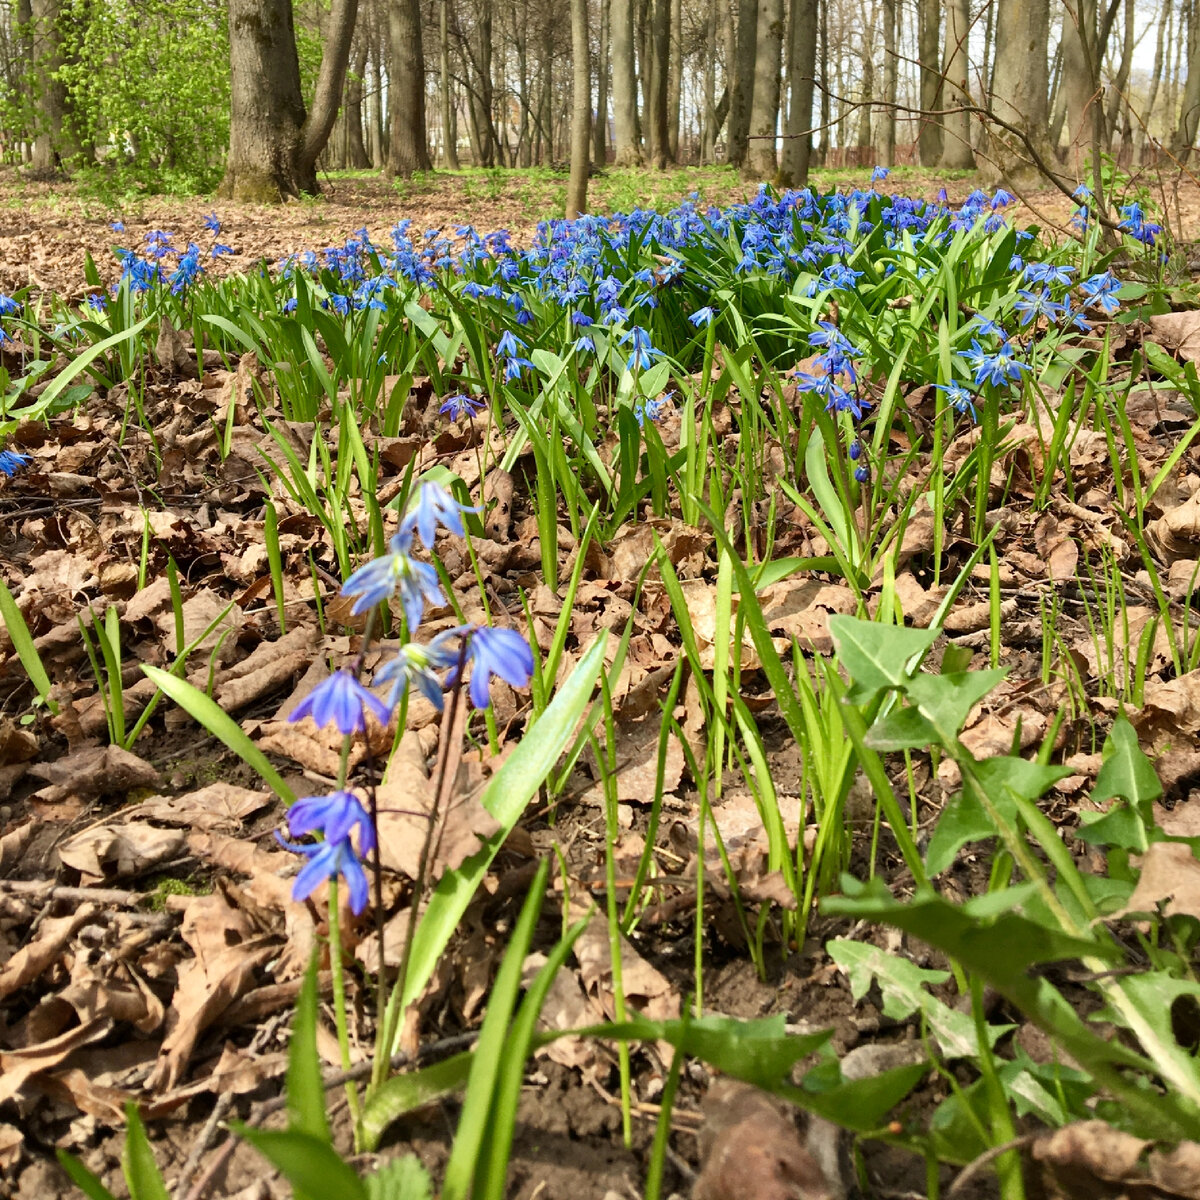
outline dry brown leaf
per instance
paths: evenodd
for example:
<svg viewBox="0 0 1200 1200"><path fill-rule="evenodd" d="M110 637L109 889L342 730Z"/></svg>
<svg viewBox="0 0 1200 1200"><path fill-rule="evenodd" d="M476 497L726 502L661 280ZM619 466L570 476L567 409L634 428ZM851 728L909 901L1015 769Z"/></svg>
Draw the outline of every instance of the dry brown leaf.
<svg viewBox="0 0 1200 1200"><path fill-rule="evenodd" d="M22 1132L13 1126L6 1123L0 1123L0 1170L12 1172L21 1158L24 1136Z"/></svg>
<svg viewBox="0 0 1200 1200"><path fill-rule="evenodd" d="M17 1095L35 1076L59 1066L78 1048L107 1036L114 1026L111 1020L99 1017L87 1023L76 1026L60 1036L26 1049L0 1052L0 1104Z"/></svg>
<svg viewBox="0 0 1200 1200"><path fill-rule="evenodd" d="M276 940L256 935L244 913L230 905L221 891L195 899L185 912L181 933L196 957L180 965L167 1023L168 1033L163 1042L156 1067L148 1083L151 1090L164 1091L175 1087L186 1067L197 1038L231 1004L253 986L255 970L278 952Z"/></svg>
<svg viewBox="0 0 1200 1200"><path fill-rule="evenodd" d="M10 718L0 719L0 766L6 766L17 763L27 762L36 757L39 747L38 739L33 732L21 728Z"/></svg>
<svg viewBox="0 0 1200 1200"><path fill-rule="evenodd" d="M1154 340L1176 353L1185 361L1200 363L1200 311L1187 310L1149 316L1149 322Z"/></svg>
<svg viewBox="0 0 1200 1200"><path fill-rule="evenodd" d="M1140 861L1141 871L1137 884L1126 906L1117 916L1133 913L1155 913L1159 903L1166 901L1164 912L1168 916L1180 913L1200 917L1200 863L1185 842L1158 842L1150 845Z"/></svg>
<svg viewBox="0 0 1200 1200"><path fill-rule="evenodd" d="M1155 1150L1145 1153L1151 1142L1128 1134L1102 1121L1076 1122L1036 1139L1031 1150L1032 1159L1041 1165L1046 1193L1056 1200L1091 1200L1099 1196L1154 1196L1160 1200L1200 1200L1200 1144L1186 1140L1170 1151Z"/></svg>
<svg viewBox="0 0 1200 1200"><path fill-rule="evenodd" d="M197 831L237 832L245 819L274 801L271 793L244 788L222 782L217 782L192 792L177 796L153 796L145 800L134 811L138 817L163 823L184 826Z"/></svg>
<svg viewBox="0 0 1200 1200"><path fill-rule="evenodd" d="M46 919L40 925L35 940L18 950L0 970L0 999L30 983L58 959L62 951L77 930L90 920L98 910L95 905L85 904L66 916Z"/></svg>
<svg viewBox="0 0 1200 1200"><path fill-rule="evenodd" d="M669 981L637 952L628 941L622 938L620 951L623 990L627 1001L634 1010L654 1020L673 1019L679 1015L680 999ZM580 979L584 987L597 1001L608 1019L615 1019L615 1003L612 991L612 967L608 923L603 915L595 914L575 944L574 953L580 968Z"/></svg>
<svg viewBox="0 0 1200 1200"><path fill-rule="evenodd" d="M1146 539L1159 558L1169 566L1179 560L1200 558L1200 492L1196 492L1180 505L1167 510L1161 517L1148 523L1145 529Z"/></svg>
<svg viewBox="0 0 1200 1200"><path fill-rule="evenodd" d="M143 822L130 821L124 824L94 826L60 843L57 852L62 863L92 880L125 878L139 875L155 864L169 860L177 856L184 845L184 835L177 830L162 829Z"/></svg>
<svg viewBox="0 0 1200 1200"><path fill-rule="evenodd" d="M1166 681L1151 680L1145 685L1142 710L1131 719L1143 739L1156 743L1162 735L1177 744L1180 735L1193 734L1200 730L1200 669Z"/></svg>
<svg viewBox="0 0 1200 1200"><path fill-rule="evenodd" d="M52 763L36 763L30 767L30 773L47 781L48 785L35 794L44 803L59 803L72 796L88 798L107 792L127 792L136 788L152 786L159 782L159 774L150 764L131 752L112 744L102 747L83 747Z"/></svg>
<svg viewBox="0 0 1200 1200"><path fill-rule="evenodd" d="M702 1168L693 1188L692 1200L833 1200L835 1193L816 1159L802 1143L793 1120L778 1100L749 1084L725 1078L714 1081L703 1102L704 1123L699 1134Z"/></svg>
<svg viewBox="0 0 1200 1200"><path fill-rule="evenodd" d="M659 798L656 793L660 715L635 720L618 722L616 729L616 767L615 778L618 801L652 804ZM667 740L662 789L662 793L673 792L681 781L684 765L684 753L676 738ZM579 797L581 802L602 806L605 796L605 784L600 779Z"/></svg>
<svg viewBox="0 0 1200 1200"><path fill-rule="evenodd" d="M4 876L19 862L35 831L35 823L31 821L12 830L0 837L0 877Z"/></svg>

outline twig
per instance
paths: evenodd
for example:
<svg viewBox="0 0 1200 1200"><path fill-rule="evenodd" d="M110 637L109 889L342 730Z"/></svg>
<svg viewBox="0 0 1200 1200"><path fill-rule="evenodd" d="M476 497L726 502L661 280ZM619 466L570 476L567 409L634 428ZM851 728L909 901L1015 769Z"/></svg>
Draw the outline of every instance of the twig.
<svg viewBox="0 0 1200 1200"><path fill-rule="evenodd" d="M961 1193L973 1178L996 1158L1014 1149L1022 1149L1036 1141L1039 1135L1034 1133L1030 1133L989 1149L972 1161L960 1172L947 1192L948 1200Z"/></svg>

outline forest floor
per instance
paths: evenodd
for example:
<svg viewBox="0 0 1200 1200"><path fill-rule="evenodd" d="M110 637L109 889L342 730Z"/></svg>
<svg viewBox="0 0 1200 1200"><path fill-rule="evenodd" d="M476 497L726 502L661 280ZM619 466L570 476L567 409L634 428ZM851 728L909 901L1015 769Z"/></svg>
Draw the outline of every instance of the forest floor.
<svg viewBox="0 0 1200 1200"><path fill-rule="evenodd" d="M219 687L237 695L237 719L270 746L287 782L301 795L332 775L328 746L291 736L280 717L297 701L321 652L350 650L350 638L322 634L310 617L271 633L260 488L234 476L203 441L218 391L235 386L227 369L190 379L153 365L146 419L171 435L166 462L118 444L126 400L112 393L20 442L35 466L0 485L0 579L41 597L30 621L40 652L56 673L65 716L21 724L30 693L13 654L0 667L0 1199L38 1200L74 1194L51 1152L70 1148L119 1195L124 1101L141 1099L156 1155L178 1200L257 1200L290 1194L247 1145L225 1137L219 1120L256 1117L281 1093L297 974L255 972L294 950L290 938L315 915L283 900L272 838L283 811L240 760L176 710L151 723L130 754L104 745L106 711L79 638L76 616L101 595L120 605L129 635L126 689L138 686L138 661L162 662L172 629L165 553L186 565L190 631L237 599L235 635L211 650ZM992 651L1012 673L969 731L977 755L1033 745L1065 703L1063 687L1041 677L1043 635L1029 611L1054 592L1061 653L1075 662L1090 707L1065 729L1061 756L1075 767L1046 803L1054 822L1072 829L1100 765L1098 738L1117 712L1115 654L1126 654L1155 615L1154 587L1134 556L1119 567L1129 614L1121 646L1098 647L1079 556L1123 529L1106 438L1084 429L1069 451L1074 499L1035 504L1038 426L1021 423L998 466L1008 471L999 572L977 568L936 647L964 647L982 667ZM0 290L82 302L89 254L107 285L120 274L112 246L140 246L149 230L172 230L178 245L202 237L204 216L216 208L233 253L213 269L226 274L344 241L362 226L384 248L393 226L508 228L519 245L561 204L566 179L546 172L440 174L399 185L370 176L327 179L325 195L272 210L194 198L102 199L0 170ZM507 1193L518 1200L638 1200L668 1060L653 1046L635 1053L633 1144L623 1144L614 1055L599 1045L571 1043L528 1064ZM892 1014L876 989L863 996L825 950L827 938L851 935L852 921L813 915L803 945L768 944L765 978L747 956L731 896L717 893L706 910L705 1010L745 1019L785 1013L790 1030L832 1029L839 1059L858 1048L890 1065L925 1034L920 1020ZM475 1029L535 856L556 845L578 891L602 897L605 832L602 784L579 767L552 824L537 813L507 843L425 1002L418 1042L426 1048ZM697 793L680 757L669 762L662 839L663 894L630 941L625 986L649 1013L675 1014L693 984L694 933L683 867L695 858ZM661 592L636 619L635 678L620 714L621 866L638 863L658 730L644 722L681 651ZM1200 769L1200 672L1174 678L1164 637L1151 631L1139 729L1165 780L1161 818L1183 831ZM1177 610L1191 603L1187 571L1200 556L1200 456L1191 444L1176 456L1145 517L1174 548L1167 589ZM574 644L629 615L629 580L651 551L645 522L617 532L586 572L571 631ZM726 205L756 190L723 170L668 173L607 172L591 182L594 211L668 204L698 190L702 201ZM677 1097L665 1194L688 1194L701 1167L701 1133L733 1118L701 1103L712 1073L692 1062ZM561 602L538 584L532 468L519 477L496 577L525 587L535 619L552 625ZM929 1194L925 1160L878 1139L858 1147L857 1175L866 1195L893 1200ZM1144 478L1171 460L1196 416L1175 391L1129 414ZM939 600L928 569L934 531L928 514L913 522L895 559L906 608L929 617ZM896 848L873 827L869 794L851 795L852 870L875 869L900 889L912 882ZM414 1149L436 1174L452 1144L456 1109L434 1102L394 1127L389 1145ZM668 522L656 525L680 570L697 581L695 623L713 632L710 543ZM323 529L279 495L280 529L296 568L288 578L288 604L304 610L315 588L302 553L323 541ZM172 988L190 957L228 955L225 1006L215 1014L182 1004ZM611 980L593 960L551 999L550 1022L612 1012ZM830 584L822 597L780 592L781 629L807 632L828 649L828 613L845 610L846 589ZM762 696L759 721L779 796L803 791L799 746ZM473 451L451 435L426 394L396 452L427 443L465 475ZM914 800L926 833L955 784L942 765L918 754ZM743 780L731 775L721 822L748 854L760 832ZM963 201L975 180L900 170L889 185L906 194ZM973 1074L958 1068L930 1079L910 1098L902 1120L914 1128ZM1200 187L1187 180L1162 189L1185 237L1200 238ZM1072 203L1052 191L1024 197L1012 220L1066 226ZM876 926L868 936L926 969L943 967L942 956ZM985 858L965 853L947 883L965 897L987 885ZM811 533L796 512L774 553L811 554ZM969 556L961 513L944 564L948 578ZM502 731L523 721L520 699L510 692L496 706ZM1020 1048L1042 1063L1050 1052L1037 1028L1022 1026ZM426 755L439 743L432 713L411 722ZM866 186L864 171L816 178L813 187ZM998 1196L995 1177L982 1171L959 1196ZM225 926L206 930L200 898L219 897ZM143 525L156 545L140 589L138 554ZM989 644L990 603L1003 591L999 645ZM851 1144L835 1136L822 1152L844 1159ZM321 1051L335 1065L337 1048L323 1023ZM690 695L679 707L685 730L697 713ZM14 379L22 364L11 346L3 362ZM747 698L767 688L746 668ZM570 569L570 545L560 544L562 579Z"/></svg>

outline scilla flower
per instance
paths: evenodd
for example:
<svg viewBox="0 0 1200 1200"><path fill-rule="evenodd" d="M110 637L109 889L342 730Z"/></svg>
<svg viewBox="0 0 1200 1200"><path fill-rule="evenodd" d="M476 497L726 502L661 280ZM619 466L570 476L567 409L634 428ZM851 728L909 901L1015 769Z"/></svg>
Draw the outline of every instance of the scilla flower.
<svg viewBox="0 0 1200 1200"><path fill-rule="evenodd" d="M28 456L10 450L0 450L0 474L10 477L14 476L19 469L29 462Z"/></svg>
<svg viewBox="0 0 1200 1200"><path fill-rule="evenodd" d="M436 569L431 565L411 557L413 535L411 527L403 528L388 541L389 552L367 563L354 572L343 585L342 595L356 597L351 612L356 615L368 611L376 605L399 594L410 631L420 625L426 606L439 607L445 604Z"/></svg>
<svg viewBox="0 0 1200 1200"><path fill-rule="evenodd" d="M416 532L427 549L433 549L438 524L460 537L465 536L461 513L478 513L478 508L460 503L444 488L432 482L426 482L420 486L414 501L411 497L400 522L400 531Z"/></svg>
<svg viewBox="0 0 1200 1200"><path fill-rule="evenodd" d="M351 670L344 668L334 672L319 684L293 709L288 719L294 723L311 716L320 728L333 723L344 737L365 730L367 712L373 713L382 724L387 725L390 714L386 705L361 684Z"/></svg>
<svg viewBox="0 0 1200 1200"><path fill-rule="evenodd" d="M299 901L307 898L326 880L342 875L348 885L350 909L358 916L367 906L369 895L368 881L362 864L348 839L308 844L296 844L282 843L289 849L307 856L309 860L301 869L294 882L292 892L293 899Z"/></svg>
<svg viewBox="0 0 1200 1200"><path fill-rule="evenodd" d="M458 663L460 655L458 648L450 643L459 635L459 630L451 630L438 635L429 645L407 643L375 673L374 682L376 686L391 686L387 702L393 707L400 701L410 686L414 686L439 712L444 708L443 695L444 685L440 672L453 668Z"/></svg>
<svg viewBox="0 0 1200 1200"><path fill-rule="evenodd" d="M290 808L287 815L289 829L294 837L319 831L329 843L347 840L357 826L359 849L364 853L373 849L376 843L375 832L365 808L355 795L347 791L339 790L325 796L311 796L298 799Z"/></svg>

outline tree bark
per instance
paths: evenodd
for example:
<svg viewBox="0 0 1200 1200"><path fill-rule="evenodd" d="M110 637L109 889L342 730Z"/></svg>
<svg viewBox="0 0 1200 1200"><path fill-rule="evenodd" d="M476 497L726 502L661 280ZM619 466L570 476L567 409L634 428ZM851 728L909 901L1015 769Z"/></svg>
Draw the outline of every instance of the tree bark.
<svg viewBox="0 0 1200 1200"><path fill-rule="evenodd" d="M361 170L371 166L363 135L364 123L363 119L364 79L366 71L366 43L364 38L351 69L347 75L345 97L345 109L348 165L354 169Z"/></svg>
<svg viewBox="0 0 1200 1200"><path fill-rule="evenodd" d="M333 0L326 28L326 37L312 107L303 126L296 167L297 176L304 181L311 177L316 191L315 168L317 159L327 143L341 104L358 10L358 0Z"/></svg>
<svg viewBox="0 0 1200 1200"><path fill-rule="evenodd" d="M967 42L970 24L969 0L946 0L946 98L950 107L970 102L968 46ZM943 119L944 139L940 166L949 169L969 169L975 166L971 140L971 118L967 111L947 114Z"/></svg>
<svg viewBox="0 0 1200 1200"><path fill-rule="evenodd" d="M637 84L634 54L634 0L610 0L610 21L612 41L613 101L615 146L615 161L618 166L641 166L643 162L637 132Z"/></svg>
<svg viewBox="0 0 1200 1200"><path fill-rule="evenodd" d="M1106 125L1109 152L1118 156L1129 143L1130 125L1126 100L1131 73L1135 42L1134 37L1134 25L1135 9L1134 0L1124 0L1122 52L1116 76L1112 83ZM1115 145L1122 114L1125 114L1124 131L1121 146Z"/></svg>
<svg viewBox="0 0 1200 1200"><path fill-rule="evenodd" d="M783 0L760 0L757 26L757 45L750 127L751 141L747 157L747 166L752 175L759 178L769 178L774 175L777 165L776 137L779 112L782 44L784 13Z"/></svg>
<svg viewBox="0 0 1200 1200"><path fill-rule="evenodd" d="M683 65L682 42L682 0L671 0L670 23L670 54L667 97L667 118L669 145L668 154L671 162L680 162L680 129Z"/></svg>
<svg viewBox="0 0 1200 1200"><path fill-rule="evenodd" d="M718 13L716 0L709 0L705 28L705 51L703 85L704 110L700 148L700 164L707 165L715 162L716 120L716 56Z"/></svg>
<svg viewBox="0 0 1200 1200"><path fill-rule="evenodd" d="M652 0L651 33L651 57L648 78L648 112L649 152L652 163L660 170L664 170L671 159L670 146L668 103L669 95L671 0Z"/></svg>
<svg viewBox="0 0 1200 1200"><path fill-rule="evenodd" d="M884 32L883 96L885 108L881 115L882 128L879 148L880 164L891 169L895 164L896 130L896 107L898 96L897 46L897 0L882 0L882 16Z"/></svg>
<svg viewBox="0 0 1200 1200"><path fill-rule="evenodd" d="M65 85L56 78L56 73L63 64L61 22L63 16L59 0L32 0L27 25L31 32L32 57L38 95L39 121L33 140L31 166L35 173L50 174L62 169L65 160L76 156L81 148L71 126L69 99Z"/></svg>
<svg viewBox="0 0 1200 1200"><path fill-rule="evenodd" d="M732 77L728 140L728 162L739 168L745 163L748 148L752 105L754 96L757 43L758 0L737 0L737 50Z"/></svg>
<svg viewBox="0 0 1200 1200"><path fill-rule="evenodd" d="M919 25L918 36L920 104L922 115L918 141L921 166L930 167L937 165L941 157L943 134L941 117L937 113L942 107L943 83L939 58L941 5L938 0L919 0Z"/></svg>
<svg viewBox="0 0 1200 1200"><path fill-rule="evenodd" d="M459 165L453 115L453 106L450 73L449 32L449 10L450 0L439 0L439 98L443 140L443 162L446 169L458 171Z"/></svg>
<svg viewBox="0 0 1200 1200"><path fill-rule="evenodd" d="M1081 174L1084 157L1090 147L1093 132L1092 111L1094 105L1103 105L1099 79L1099 62L1103 43L1098 40L1095 0L1065 0L1062 32L1063 60L1062 88L1066 109L1067 151L1068 160Z"/></svg>
<svg viewBox="0 0 1200 1200"><path fill-rule="evenodd" d="M780 184L791 187L801 187L807 184L811 160L812 142L811 128L817 54L817 0L791 0L790 17L790 58L791 66L789 86L790 98L786 131L788 136L783 148L780 172Z"/></svg>
<svg viewBox="0 0 1200 1200"><path fill-rule="evenodd" d="M387 170L390 175L408 178L416 171L427 171L432 168L427 145L424 60L422 41L422 24L419 0L390 0L388 13L390 49L389 92L389 150Z"/></svg>
<svg viewBox="0 0 1200 1200"><path fill-rule="evenodd" d="M597 70L597 93L596 116L592 129L592 160L598 168L603 168L607 162L608 122L608 103L610 58L609 54L610 40L610 0L599 0L600 18Z"/></svg>
<svg viewBox="0 0 1200 1200"><path fill-rule="evenodd" d="M1177 157L1186 162L1194 146L1197 130L1200 125L1200 37L1195 29L1197 14L1194 4L1191 8L1189 27L1187 69L1178 124L1175 132L1173 149Z"/></svg>
<svg viewBox="0 0 1200 1200"><path fill-rule="evenodd" d="M565 215L570 220L586 213L590 155L591 82L590 75L587 0L571 0L571 31L573 63L571 145L570 154L570 166Z"/></svg>
<svg viewBox="0 0 1200 1200"><path fill-rule="evenodd" d="M995 66L993 70L991 111L1026 135L1045 162L1052 163L1052 147L1048 133L1048 68L1049 0L1000 0L997 13ZM1018 190L1027 190L1042 182L1041 173L1023 144L997 125L987 125L987 154L980 166L985 178L991 184L1004 182Z"/></svg>

